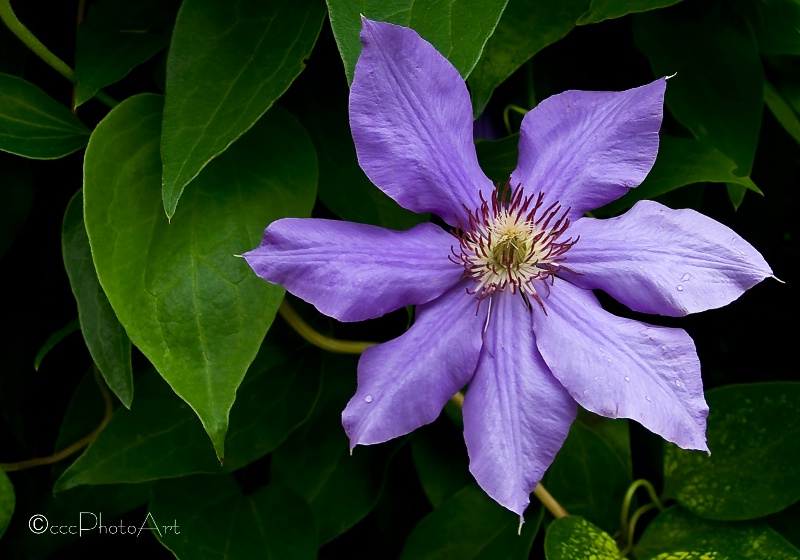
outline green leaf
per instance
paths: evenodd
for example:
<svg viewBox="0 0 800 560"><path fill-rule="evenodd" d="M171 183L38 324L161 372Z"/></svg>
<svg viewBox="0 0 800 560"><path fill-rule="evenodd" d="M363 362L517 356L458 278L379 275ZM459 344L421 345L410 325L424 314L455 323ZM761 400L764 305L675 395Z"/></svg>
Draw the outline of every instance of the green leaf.
<svg viewBox="0 0 800 560"><path fill-rule="evenodd" d="M15 506L15 496L14 489L4 470L0 467L0 538L3 535L11 519Z"/></svg>
<svg viewBox="0 0 800 560"><path fill-rule="evenodd" d="M81 190L71 200L66 210L62 230L62 252L71 287L77 303L82 334L94 361L108 385L126 407L130 408L133 396L133 378L131 362L131 343L115 314L97 278L83 218L83 198Z"/></svg>
<svg viewBox="0 0 800 560"><path fill-rule="evenodd" d="M751 560L800 560L800 551L761 521L749 522L719 522L700 519L680 507L676 506L668 509L657 516L648 526L634 549L637 560L652 560L665 552L678 551L701 551L714 552L718 556L711 556L711 560L739 560L743 558Z"/></svg>
<svg viewBox="0 0 800 560"><path fill-rule="evenodd" d="M729 520L753 519L779 511L800 499L800 472L796 467L796 457L786 449L795 449L800 439L800 383L785 382L729 386L707 392L706 398L710 408L707 435L711 456L698 452L681 450L674 446L668 446L665 455L665 498L672 498L697 515L708 519Z"/></svg>
<svg viewBox="0 0 800 560"><path fill-rule="evenodd" d="M51 350L67 336L79 330L80 326L78 318L75 318L67 323L65 326L52 333L45 341L38 351L34 359L34 369L38 371L42 361L49 352Z"/></svg>
<svg viewBox="0 0 800 560"><path fill-rule="evenodd" d="M215 560L222 558L229 560L251 560L257 558L267 558L273 560L292 560L315 559L317 550L315 530L311 513L302 499L288 489L278 486L268 485L247 496L243 496L234 479L229 476L197 476L161 482L156 486L149 508L151 532L180 560Z"/></svg>
<svg viewBox="0 0 800 560"><path fill-rule="evenodd" d="M12 547L25 552L11 557L28 558L43 558L79 539L79 534L32 534L27 525L28 519L35 514L45 515L50 524L74 525L79 522L80 512L101 513L106 524L120 515L144 504L149 500L152 484L126 484L76 488L54 495L52 491L53 481L68 465L68 461L60 461L49 468L39 468L28 472L18 480L18 510L7 537L13 541ZM104 417L104 400L98 387L98 381L93 371L88 371L79 382L70 399L59 430L54 450L61 450L95 430ZM84 516L85 521L91 522L91 517ZM82 534L88 536L92 532Z"/></svg>
<svg viewBox="0 0 800 560"><path fill-rule="evenodd" d="M800 501L777 513L764 518L770 527L787 539L793 546L800 547L800 534L797 530L800 525Z"/></svg>
<svg viewBox="0 0 800 560"><path fill-rule="evenodd" d="M121 80L134 68L168 46L172 27L180 4L179 0L103 0L92 5L86 18L78 28L75 61L75 72L78 80L75 104L80 105L92 98L99 89Z"/></svg>
<svg viewBox="0 0 800 560"><path fill-rule="evenodd" d="M573 422L568 437L548 471L547 486L549 491L570 514L582 516L605 531L613 533L619 526L619 513L626 490L632 482L631 474L624 462L610 446L600 437L578 422Z"/></svg>
<svg viewBox="0 0 800 560"><path fill-rule="evenodd" d="M61 491L84 484L103 484L140 482L197 473L219 473L237 469L250 463L274 449L300 424L305 421L317 398L319 387L319 375L316 360L289 358L273 345L266 345L240 388L241 395L231 411L231 425L226 441L227 455L223 466L215 458L214 451L192 411L182 402L155 373L144 375L137 384L137 398L130 410L118 409L108 424L86 451L65 472L56 484L56 490Z"/></svg>
<svg viewBox="0 0 800 560"><path fill-rule="evenodd" d="M772 55L800 55L800 4L795 0L760 0L745 3L743 7L745 15L755 35L762 53Z"/></svg>
<svg viewBox="0 0 800 560"><path fill-rule="evenodd" d="M758 193L763 194L748 176L739 177L735 173L736 164L724 154L706 142L692 139L671 137L662 135L657 159L652 169L640 186L631 190L621 198L592 213L598 216L609 216L614 215L632 206L639 200L651 199L687 185L703 182L733 183Z"/></svg>
<svg viewBox="0 0 800 560"><path fill-rule="evenodd" d="M160 209L160 169L158 149L161 114L161 97L147 94L130 98L115 108L97 127L87 150L85 165L85 221L99 280L128 336L184 400L195 410L210 436L219 457L223 457L223 443L228 424L228 414L241 381L279 307L284 289L267 283L255 276L243 259L234 256L260 244L264 227L279 217L308 215L314 200L317 170L313 147L299 124L284 110L275 108L198 178L181 211L169 224Z"/></svg>
<svg viewBox="0 0 800 560"><path fill-rule="evenodd" d="M319 173L318 196L325 206L344 220L375 225L397 230L406 230L430 218L430 214L417 214L402 207L382 191L372 184L359 165L349 125L347 89L342 82L342 88L332 87L328 80L345 81L341 75L334 78L324 75L310 87L308 91L328 90L323 103L319 103L319 97L310 97L297 109L303 112L297 116L305 126L315 146L319 159Z"/></svg>
<svg viewBox="0 0 800 560"><path fill-rule="evenodd" d="M362 47L359 39L362 16L372 20L392 23L414 29L452 63L464 79L470 75L480 56L488 39L493 33L508 0L477 0L433 2L414 0L396 0L392 2L372 3L368 5L362 0L326 0L333 32L343 61L348 83L352 82L354 69Z"/></svg>
<svg viewBox="0 0 800 560"><path fill-rule="evenodd" d="M520 518L498 504L474 483L464 488L442 505L424 518L416 525L406 541L401 557L405 560L417 559L462 560L527 559L534 539L538 531L544 511L537 502L527 509L527 522L520 528Z"/></svg>
<svg viewBox="0 0 800 560"><path fill-rule="evenodd" d="M468 79L472 97L473 113L476 118L482 113L494 90L527 61L542 49L566 36L574 28L576 19L587 9L588 0L509 0L495 31L486 44L483 54Z"/></svg>
<svg viewBox="0 0 800 560"><path fill-rule="evenodd" d="M390 461L397 447L390 445L357 447L350 456L348 441L341 424L341 412L355 390L355 359L350 356L325 355L322 396L311 419L293 434L272 455L271 480L289 487L304 498L312 510L319 532L319 543L324 544L344 533L367 515L376 505L383 489Z"/></svg>
<svg viewBox="0 0 800 560"><path fill-rule="evenodd" d="M727 183L726 187L731 203L736 211L742 203L745 195L748 189L742 185L734 183Z"/></svg>
<svg viewBox="0 0 800 560"><path fill-rule="evenodd" d="M614 541L609 535L579 516L569 516L554 520L548 529L545 540L545 553L547 560L584 560L588 558L595 560L620 560L621 556Z"/></svg>
<svg viewBox="0 0 800 560"><path fill-rule="evenodd" d="M185 187L213 159L223 152L258 120L284 92L305 67L304 61L311 53L326 13L321 0L235 0L231 2L212 0L184 0L178 15L169 51L161 149L163 164L163 204L168 217L172 217Z"/></svg>
<svg viewBox="0 0 800 560"><path fill-rule="evenodd" d="M578 20L576 25L584 25L602 22L608 19L613 19L622 17L628 14L644 12L676 4L682 0L591 0L591 4L588 11L582 14Z"/></svg>
<svg viewBox="0 0 800 560"><path fill-rule="evenodd" d="M800 119L789 104L774 86L765 80L764 85L764 98L766 105L784 129L800 144Z"/></svg>
<svg viewBox="0 0 800 560"><path fill-rule="evenodd" d="M0 152L0 184L2 188L0 192L0 258L4 255L12 244L17 234L27 219L33 202L33 193L30 169L26 160Z"/></svg>
<svg viewBox="0 0 800 560"><path fill-rule="evenodd" d="M469 460L462 434L454 428L452 422L442 420L415 430L411 442L412 456L423 490L434 508L438 508L460 490L473 481L469 471Z"/></svg>
<svg viewBox="0 0 800 560"><path fill-rule="evenodd" d="M745 558L739 555L721 554L717 552L692 552L678 551L676 552L667 552L659 554L651 559L654 560L746 560Z"/></svg>
<svg viewBox="0 0 800 560"><path fill-rule="evenodd" d="M84 147L89 139L89 131L77 117L70 112L68 108L57 102L39 88L23 79L0 72L0 150L34 159L58 159Z"/></svg>
<svg viewBox="0 0 800 560"><path fill-rule="evenodd" d="M748 33L724 25L716 15L710 15L704 20L683 19L673 11L663 11L657 13L639 14L634 19L634 35L637 45L648 57L656 75L660 76L678 74L668 82L665 101L673 115L699 139L704 140L726 155L736 164L736 176L744 177L750 174L758 141L763 105L763 72L759 54L753 37Z"/></svg>
<svg viewBox="0 0 800 560"><path fill-rule="evenodd" d="M504 184L509 178L517 163L518 153L519 134L515 133L499 140L493 141L480 141L476 143L476 150L479 162L482 169L489 179L496 183Z"/></svg>

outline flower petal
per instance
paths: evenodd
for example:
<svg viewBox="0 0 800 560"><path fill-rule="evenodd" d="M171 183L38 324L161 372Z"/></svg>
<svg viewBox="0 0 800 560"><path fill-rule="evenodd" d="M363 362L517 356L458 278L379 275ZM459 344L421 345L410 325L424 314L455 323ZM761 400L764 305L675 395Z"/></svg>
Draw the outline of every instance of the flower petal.
<svg viewBox="0 0 800 560"><path fill-rule="evenodd" d="M542 356L552 372L581 406L593 412L610 418L623 417L636 420L651 431L686 449L707 450L705 438L707 407L703 395L700 366L692 340L684 330L653 326L612 315L604 310L591 292L557 279L544 303L548 313L535 312L533 321L537 344Z"/></svg>
<svg viewBox="0 0 800 560"><path fill-rule="evenodd" d="M521 183L527 192L544 191L546 206L558 201L564 209L571 208L570 218L574 219L623 195L628 189L639 185L652 167L658 151L658 133L662 120L665 79L661 78L647 85L621 92L567 91L544 100L526 115L521 124L518 165L512 176L512 185Z"/></svg>
<svg viewBox="0 0 800 560"><path fill-rule="evenodd" d="M504 292L492 298L493 305L486 334L486 340L475 375L470 383L463 405L464 431L470 458L470 470L486 493L503 506L521 515L529 503L529 495L539 482L566 438L577 411L577 405L564 388L553 376L537 350L531 325L531 313L520 297Z"/></svg>
<svg viewBox="0 0 800 560"><path fill-rule="evenodd" d="M693 210L672 210L654 201L640 201L624 215L606 220L583 218L571 225L568 235L580 235L580 240L567 254L566 266L579 274L563 274L569 281L584 288L602 289L635 311L674 316L680 316L723 306L735 300L745 291L773 273L757 250L729 228Z"/></svg>
<svg viewBox="0 0 800 560"><path fill-rule="evenodd" d="M427 42L411 29L363 19L361 39L364 46L356 67L350 95L350 122L360 165L372 182L402 206L416 212L434 212L450 225L468 222L465 204L472 210L480 206L479 189L488 197L494 187L480 169L474 147L471 103L465 84L456 69Z"/></svg>
<svg viewBox="0 0 800 560"><path fill-rule="evenodd" d="M466 293L464 285L459 284L434 301L418 307L416 321L408 331L399 337L386 343L369 348L363 353L358 366L358 389L342 414L344 428L350 439L351 449L358 444L375 444L403 435L436 419L447 401L470 380L474 372L482 342L481 335L486 315L485 304L476 315L477 300Z"/></svg>
<svg viewBox="0 0 800 560"><path fill-rule="evenodd" d="M454 237L431 223L421 224L405 232L392 231L375 226L330 220L286 218L274 222L266 229L260 246L243 256L258 275L272 283L284 285L289 292L314 305L322 313L344 321L357 321L377 317L406 305L427 303L437 297L459 281L464 269L448 260Z"/></svg>

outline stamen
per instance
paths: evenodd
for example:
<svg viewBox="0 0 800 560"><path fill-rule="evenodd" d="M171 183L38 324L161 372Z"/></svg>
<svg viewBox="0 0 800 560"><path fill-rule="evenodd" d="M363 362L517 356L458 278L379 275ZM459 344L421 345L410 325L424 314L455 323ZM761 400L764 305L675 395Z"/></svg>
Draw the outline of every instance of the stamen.
<svg viewBox="0 0 800 560"><path fill-rule="evenodd" d="M466 207L469 222L465 228L460 222L453 233L459 241L461 251L451 248L450 261L464 266L464 277L473 279L476 285L472 291L467 287L467 294L476 295L479 302L488 297L491 309L491 296L508 288L513 295L519 292L530 309L529 296L547 313L534 281L540 281L539 286L548 295L556 274L562 269L569 270L561 264L567 251L578 242L579 237L559 241L570 226L569 214L571 207L564 210L557 200L544 209L544 193L526 196L521 184L512 189L509 180L502 188L498 185L488 201L480 192L481 205L472 212Z"/></svg>

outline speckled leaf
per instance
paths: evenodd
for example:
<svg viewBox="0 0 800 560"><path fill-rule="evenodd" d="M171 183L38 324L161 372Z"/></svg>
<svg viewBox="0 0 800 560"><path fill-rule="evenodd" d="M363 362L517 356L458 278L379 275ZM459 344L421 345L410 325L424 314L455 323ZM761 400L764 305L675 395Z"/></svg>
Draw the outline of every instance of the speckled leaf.
<svg viewBox="0 0 800 560"><path fill-rule="evenodd" d="M588 558L595 560L620 560L621 556L614 541L608 534L579 516L569 516L557 519L549 526L545 540L545 554L547 560L584 560Z"/></svg>
<svg viewBox="0 0 800 560"><path fill-rule="evenodd" d="M594 215L601 217L614 215L632 206L639 200L654 198L681 187L702 182L733 183L762 195L762 192L748 176L736 176L735 171L736 165L731 159L707 142L703 141L662 135L660 141L659 152L653 168L639 187L632 189L621 198L595 211Z"/></svg>
<svg viewBox="0 0 800 560"><path fill-rule="evenodd" d="M314 523L307 505L299 496L284 487L267 485L244 497L233 476L217 476L198 476L160 482L154 490L149 512L152 516L150 523L154 536L180 560L252 560L258 558L274 560L313 560L316 556L317 547ZM175 530L163 526L175 523Z"/></svg>
<svg viewBox="0 0 800 560"><path fill-rule="evenodd" d="M665 552L653 557L651 560L747 560L744 556L737 555L721 554L717 552L692 552L679 551L675 552Z"/></svg>
<svg viewBox="0 0 800 560"><path fill-rule="evenodd" d="M219 473L241 468L269 452L281 443L289 433L306 419L316 400L319 389L319 368L315 361L295 356L292 360L273 345L265 345L239 389L240 396L231 410L231 422L226 441L226 455L224 465L220 464L209 441L195 415L154 372L144 375L136 385L137 397L130 410L118 409L105 428L86 450L64 473L55 485L58 492L81 485L141 482L196 473Z"/></svg>
<svg viewBox="0 0 800 560"><path fill-rule="evenodd" d="M180 2L176 0L103 0L92 5L85 20L78 26L75 60L75 72L78 80L75 103L80 105L92 98L99 89L121 80L134 68L168 46L171 32Z"/></svg>
<svg viewBox="0 0 800 560"><path fill-rule="evenodd" d="M682 0L592 0L589 10L582 14L576 24L583 25L602 22L608 19L618 18L628 14L644 12L676 4Z"/></svg>
<svg viewBox="0 0 800 560"><path fill-rule="evenodd" d="M785 382L729 386L707 392L706 397L710 410L707 435L711 456L698 452L682 450L670 445L665 453L665 497L672 498L697 515L708 519L729 520L755 519L781 510L800 499L800 472L797 468L797 457L786 451L800 448L800 383Z"/></svg>
<svg viewBox="0 0 800 560"><path fill-rule="evenodd" d="M211 438L218 455L222 457L229 412L244 374L255 355L282 299L284 289L266 283L254 275L243 259L234 256L260 244L265 226L279 217L308 215L315 197L316 161L312 145L297 121L283 109L275 108L200 176L170 224L161 210L159 143L162 99L146 93L123 101L97 127L87 150L85 165L85 222L100 283L132 342L144 353L170 385L195 410Z"/></svg>
<svg viewBox="0 0 800 560"><path fill-rule="evenodd" d="M83 218L83 198L81 190L71 200L67 207L62 228L62 254L72 290L77 302L81 331L92 358L111 389L125 406L130 408L133 397L133 378L131 362L131 343L115 314L97 278Z"/></svg>
<svg viewBox="0 0 800 560"><path fill-rule="evenodd" d="M619 525L619 513L626 490L632 481L631 474L624 462L608 444L591 430L577 422L573 422L569 435L548 471L547 480L547 487L550 492L570 514L581 516L609 533L615 531Z"/></svg>
<svg viewBox="0 0 800 560"><path fill-rule="evenodd" d="M575 21L587 8L588 0L510 0L494 32L487 42L482 55L468 79L472 98L473 110L475 118L482 113L494 90L527 61L545 47L563 38L575 25Z"/></svg>
<svg viewBox="0 0 800 560"><path fill-rule="evenodd" d="M391 458L397 449L396 444L358 447L349 455L347 438L341 425L341 412L355 390L355 359L351 356L326 355L324 361L323 386L322 395L311 419L287 439L272 455L271 468L271 480L289 487L305 499L312 511L318 528L320 545L344 533L362 519L375 507L382 492Z"/></svg>
<svg viewBox="0 0 800 560"><path fill-rule="evenodd" d="M421 0L396 0L392 2L369 2L365 0L326 0L333 32L343 61L348 83L352 82L355 64L361 51L359 36L361 29L361 16L377 21L384 21L412 28L428 41L453 64L464 78L471 73L483 50L487 40L493 32L508 0L448 0L433 2Z"/></svg>
<svg viewBox="0 0 800 560"><path fill-rule="evenodd" d="M15 506L15 495L13 486L4 471L0 468L0 537L2 537L11 519Z"/></svg>
<svg viewBox="0 0 800 560"><path fill-rule="evenodd" d="M679 506L675 506L661 513L649 524L634 550L637 560L651 560L666 552L677 551L702 551L715 552L719 555L712 560L796 560L800 559L800 551L761 521L745 522L721 522L704 520L696 517Z"/></svg>
<svg viewBox="0 0 800 560"><path fill-rule="evenodd" d="M310 54L321 28L325 13L323 0L235 0L227 3L214 0L184 0L177 19L169 51L161 149L163 164L163 203L167 216L172 216L185 187L213 159L225 150L257 121L284 92L305 67L304 61Z"/></svg>
<svg viewBox="0 0 800 560"><path fill-rule="evenodd" d="M540 504L535 500L525 513L526 522L518 535L520 519L516 515L499 505L486 495L476 484L472 483L454 495L450 499L421 520L413 529L406 542L400 560L493 560L501 558L506 560L527 559L541 522L543 511Z"/></svg>
<svg viewBox="0 0 800 560"><path fill-rule="evenodd" d="M726 26L717 15L709 14L705 20L684 19L673 11L667 10L656 13L637 14L634 18L634 35L637 45L647 56L657 76L678 74L668 82L665 102L671 113L698 138L706 141L731 159L736 165L735 174L743 177L750 174L758 141L763 107L763 71L755 40L747 30Z"/></svg>
<svg viewBox="0 0 800 560"><path fill-rule="evenodd" d="M85 146L89 139L89 131L77 117L65 106L56 101L38 87L23 79L0 72L0 150L34 159L56 159L67 155Z"/></svg>

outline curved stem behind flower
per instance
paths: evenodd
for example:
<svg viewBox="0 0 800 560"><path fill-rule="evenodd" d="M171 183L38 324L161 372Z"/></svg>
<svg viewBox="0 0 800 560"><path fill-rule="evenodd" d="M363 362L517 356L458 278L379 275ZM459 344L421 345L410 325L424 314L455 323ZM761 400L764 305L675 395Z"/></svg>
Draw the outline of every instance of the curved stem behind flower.
<svg viewBox="0 0 800 560"><path fill-rule="evenodd" d="M109 421L113 413L113 405L112 400L98 369L95 364L93 369L96 383L103 397L105 405L104 417L98 426L89 434L56 453L46 457L40 457L13 463L0 463L0 469L7 472L17 471L44 465L53 464L73 454L93 441L106 425Z"/></svg>
<svg viewBox="0 0 800 560"><path fill-rule="evenodd" d="M369 347L378 344L374 342L346 341L326 336L318 332L305 322L285 299L281 305L278 311L282 318L303 338L310 343L324 350L336 353L351 354L360 354Z"/></svg>

